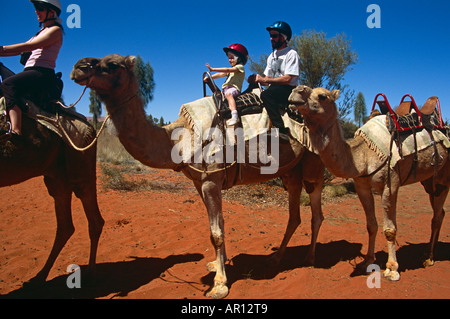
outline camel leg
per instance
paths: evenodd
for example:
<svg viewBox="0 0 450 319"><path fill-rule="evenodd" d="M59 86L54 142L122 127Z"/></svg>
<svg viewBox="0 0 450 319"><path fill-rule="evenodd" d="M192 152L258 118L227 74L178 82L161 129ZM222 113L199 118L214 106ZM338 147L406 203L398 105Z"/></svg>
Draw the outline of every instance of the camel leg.
<svg viewBox="0 0 450 319"><path fill-rule="evenodd" d="M45 281L56 259L67 242L74 232L75 231L71 214L71 202L72 192L66 183L61 180L52 178L46 176L44 179L46 185L49 193L54 199L57 224L57 229L53 247L45 265L31 281Z"/></svg>
<svg viewBox="0 0 450 319"><path fill-rule="evenodd" d="M316 244L320 228L324 219L322 211L322 202L321 204L322 195L324 170L325 168L317 155L307 152L302 160L302 164L303 184L307 193L309 194L311 211L311 241L305 261L307 265L314 265L316 252Z"/></svg>
<svg viewBox="0 0 450 319"><path fill-rule="evenodd" d="M194 180L194 185L196 188L202 200L206 207L206 205L203 194L202 189L202 184L200 183L196 183ZM217 270L216 264L216 260L212 261L207 263L207 270L210 272L216 272ZM227 261L228 259L226 253L225 242L223 243L224 247L224 260Z"/></svg>
<svg viewBox="0 0 450 319"><path fill-rule="evenodd" d="M300 197L302 189L302 183L303 177L301 171L296 171L286 177L286 181L288 190L289 202L289 218L288 223L282 242L278 251L271 257L270 262L273 265L278 265L280 262L285 252L287 246L293 234L301 223L300 208ZM319 175L320 177L318 181L312 182L303 181L305 184L305 188L308 193L310 198L312 215L311 220L311 226L312 234L311 241L305 261L306 264L313 265L315 260L315 251L319 230L324 219L322 211L321 200L321 195L323 183L323 168Z"/></svg>
<svg viewBox="0 0 450 319"><path fill-rule="evenodd" d="M365 257L363 262L358 265L358 269L359 268L365 271L369 265L375 261L375 242L378 229L378 224L376 219L375 210L375 205L371 187L369 183L364 180L355 179L355 188L359 199L362 205L365 212L366 220L366 225L369 237L367 253Z"/></svg>
<svg viewBox="0 0 450 319"><path fill-rule="evenodd" d="M301 180L302 182L301 176L298 176L298 174L292 174L294 175L286 176L285 179L287 185L289 202L289 217L288 222L282 242L277 252L270 257L268 261L268 264L273 267L277 266L280 262L285 253L288 244L292 236L298 227L301 223L300 210L300 196L302 189Z"/></svg>
<svg viewBox="0 0 450 319"><path fill-rule="evenodd" d="M441 227L445 214L443 207L449 191L449 187L441 185L436 185L437 194L433 192L433 180L432 178L422 183L425 189L429 195L430 202L433 209L433 217L431 227L431 235L429 249L426 256L426 260L424 262L424 266L430 266L434 265L434 250L435 246L438 241L440 231Z"/></svg>
<svg viewBox="0 0 450 319"><path fill-rule="evenodd" d="M76 187L75 194L81 201L88 221L89 234L90 240L90 246L89 269L91 271L93 271L95 267L99 240L102 232L103 227L105 222L101 215L98 205L97 198L96 184L94 178L93 182L89 182L90 186L82 185L86 187Z"/></svg>
<svg viewBox="0 0 450 319"><path fill-rule="evenodd" d="M391 188L385 187L385 188L382 194L382 203L384 215L384 221L383 228L384 234L386 238L388 246L388 260L386 264L386 269L383 275L388 279L392 281L396 281L400 279L400 276L398 272L398 264L396 256L396 247L395 245L397 229L396 220L396 207L398 192L398 187L391 186Z"/></svg>
<svg viewBox="0 0 450 319"><path fill-rule="evenodd" d="M215 249L216 255L216 259L213 265L215 269L216 273L214 280L214 287L205 295L214 299L218 299L226 297L228 294L227 279L225 269L226 254L225 251L225 243L224 221L222 213L222 199L221 190L219 186L223 184L210 181L204 181L201 185L201 194L207 210L210 224L211 237L211 241Z"/></svg>
<svg viewBox="0 0 450 319"><path fill-rule="evenodd" d="M306 263L309 265L314 265L315 259L315 252L317 240L320 228L324 219L322 208L321 200L322 196L321 197L323 183L323 179L321 179L317 182L313 184L312 183L313 191L309 193L311 209L312 214L311 219L311 228L312 234L310 246L308 252L306 259Z"/></svg>

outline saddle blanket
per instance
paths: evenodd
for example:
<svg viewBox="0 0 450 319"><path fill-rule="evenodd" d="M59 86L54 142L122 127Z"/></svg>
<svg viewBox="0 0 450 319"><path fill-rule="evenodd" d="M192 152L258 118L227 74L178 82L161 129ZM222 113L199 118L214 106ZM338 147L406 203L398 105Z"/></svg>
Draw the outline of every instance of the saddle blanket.
<svg viewBox="0 0 450 319"><path fill-rule="evenodd" d="M35 120L39 123L55 133L69 145L73 143L80 148L89 145L95 137L95 133L85 117L71 109L64 110L64 113L60 114L51 114L39 108L31 102L27 101L29 109L25 116ZM0 115L6 111L6 105L4 97L0 97Z"/></svg>
<svg viewBox="0 0 450 319"><path fill-rule="evenodd" d="M380 158L387 158L390 153L389 149L391 136L386 126L386 115L379 115L370 120L355 132L355 137L358 136L362 137L372 150L376 152ZM432 141L428 132L424 129L416 133L417 151L421 151L432 145ZM401 145L402 151L402 155L405 156L415 153L414 139L413 134L411 134L405 138ZM450 148L450 141L441 131L433 130L432 132L434 140L438 143L442 143L446 148ZM392 144L392 158L390 164L393 168L401 158L396 142Z"/></svg>
<svg viewBox="0 0 450 319"><path fill-rule="evenodd" d="M215 115L218 112L212 97L205 97L198 100L182 105L179 114L187 119L197 135L207 136L206 132L210 129ZM240 117L244 134L244 140L247 141L269 131L270 127L270 119L265 109L263 109L261 113L255 114L244 115ZM308 129L303 123L299 123L290 118L287 113L282 116L286 128L289 128L293 137L310 151L319 154L313 147L310 142Z"/></svg>

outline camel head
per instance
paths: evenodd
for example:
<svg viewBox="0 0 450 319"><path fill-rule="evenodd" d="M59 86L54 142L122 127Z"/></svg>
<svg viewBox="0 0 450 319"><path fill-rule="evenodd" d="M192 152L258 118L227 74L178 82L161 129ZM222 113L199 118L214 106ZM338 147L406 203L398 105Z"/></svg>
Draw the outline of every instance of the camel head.
<svg viewBox="0 0 450 319"><path fill-rule="evenodd" d="M116 96L130 92L136 92L137 88L138 88L136 79L133 72L133 68L135 63L135 56L126 56L126 57L115 54L110 54L101 59L95 58L84 58L79 60L75 65L71 73L71 79L78 84L92 88L102 99L112 95Z"/></svg>
<svg viewBox="0 0 450 319"><path fill-rule="evenodd" d="M304 85L301 85L293 90L289 98L290 108L296 110L302 114L305 120L305 124L312 127L319 126L336 120L338 116L338 110L335 103L339 96L340 91L336 90L330 91L323 88L318 88L312 89Z"/></svg>

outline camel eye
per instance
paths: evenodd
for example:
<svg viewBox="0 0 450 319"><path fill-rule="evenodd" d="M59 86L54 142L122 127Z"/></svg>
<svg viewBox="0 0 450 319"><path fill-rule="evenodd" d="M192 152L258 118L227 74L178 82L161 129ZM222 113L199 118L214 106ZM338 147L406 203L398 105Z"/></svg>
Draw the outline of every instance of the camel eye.
<svg viewBox="0 0 450 319"><path fill-rule="evenodd" d="M319 100L322 101L326 100L328 98L327 95L323 94L319 94Z"/></svg>
<svg viewBox="0 0 450 319"><path fill-rule="evenodd" d="M119 64L115 63L108 63L108 68L112 71L113 71L119 68L120 66Z"/></svg>
<svg viewBox="0 0 450 319"><path fill-rule="evenodd" d="M93 68L92 67L92 66L88 64L83 64L85 65L80 65L77 67L81 70L85 71Z"/></svg>

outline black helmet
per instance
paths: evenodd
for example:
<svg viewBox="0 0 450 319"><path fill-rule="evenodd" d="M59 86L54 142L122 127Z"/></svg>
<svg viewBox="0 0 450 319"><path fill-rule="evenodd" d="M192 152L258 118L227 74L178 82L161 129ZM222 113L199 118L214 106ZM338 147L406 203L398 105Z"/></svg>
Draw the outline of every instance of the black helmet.
<svg viewBox="0 0 450 319"><path fill-rule="evenodd" d="M287 41L289 41L291 39L292 35L292 31L290 25L283 21L276 21L270 26L265 29L270 32L271 30L277 31L287 36Z"/></svg>

